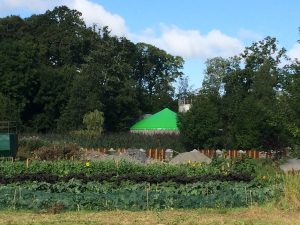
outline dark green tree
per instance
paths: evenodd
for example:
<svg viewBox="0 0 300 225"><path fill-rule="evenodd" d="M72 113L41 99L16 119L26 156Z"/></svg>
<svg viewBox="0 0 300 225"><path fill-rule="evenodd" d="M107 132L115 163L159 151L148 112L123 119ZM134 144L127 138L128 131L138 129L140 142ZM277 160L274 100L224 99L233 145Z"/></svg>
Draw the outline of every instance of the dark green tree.
<svg viewBox="0 0 300 225"><path fill-rule="evenodd" d="M223 148L248 149L254 148L268 150L273 149L278 151L289 144L286 129L285 121L281 107L282 106L281 99L285 83L287 70L279 66L281 61L286 58L284 49L278 49L277 42L275 38L268 37L263 40L252 44L250 47L246 47L245 51L241 55L228 59L216 58L207 61L207 67L202 90L200 92L201 97L195 102L197 110L193 109L186 114L182 115L180 129L186 136L185 143L190 146L196 141L200 147L209 146ZM209 99L217 99L208 103L204 101L205 97ZM207 111L205 117L201 107ZM209 125L205 126L208 121Z"/></svg>
<svg viewBox="0 0 300 225"><path fill-rule="evenodd" d="M182 139L183 142L188 149L195 148L199 149L208 148L214 148L219 147L218 144L219 133L221 128L219 113L220 113L218 105L219 105L219 99L214 95L208 95L200 93L194 100L191 109L187 112L179 115L178 120L178 126L180 130Z"/></svg>
<svg viewBox="0 0 300 225"><path fill-rule="evenodd" d="M156 47L148 44L143 43L139 43L136 45L137 51L137 55L136 62L134 68L134 78L137 84L137 88L138 98L142 111L148 113L153 113L158 111L165 107L173 108L174 106L175 89L174 84L177 78L180 78L183 74L181 71L184 60L180 57L175 57Z"/></svg>

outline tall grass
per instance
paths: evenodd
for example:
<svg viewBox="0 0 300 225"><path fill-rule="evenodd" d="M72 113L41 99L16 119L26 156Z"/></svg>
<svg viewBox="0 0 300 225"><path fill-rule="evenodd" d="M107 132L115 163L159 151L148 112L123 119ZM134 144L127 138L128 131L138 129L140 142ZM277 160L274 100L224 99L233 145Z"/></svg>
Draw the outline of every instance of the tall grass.
<svg viewBox="0 0 300 225"><path fill-rule="evenodd" d="M283 191L279 198L278 197L277 205L280 209L293 210L300 210L300 171L293 171L289 173L282 175L282 191Z"/></svg>
<svg viewBox="0 0 300 225"><path fill-rule="evenodd" d="M111 133L109 134L104 134L100 136L96 137L89 137L77 135L61 134L48 134L44 135L40 134L34 135L23 134L21 137L37 136L41 140L46 143L50 143L57 142L77 144L82 147L93 148L141 148L146 149L150 148L167 149L172 149L178 152L182 152L186 151L180 139L180 135L146 135L126 133Z"/></svg>

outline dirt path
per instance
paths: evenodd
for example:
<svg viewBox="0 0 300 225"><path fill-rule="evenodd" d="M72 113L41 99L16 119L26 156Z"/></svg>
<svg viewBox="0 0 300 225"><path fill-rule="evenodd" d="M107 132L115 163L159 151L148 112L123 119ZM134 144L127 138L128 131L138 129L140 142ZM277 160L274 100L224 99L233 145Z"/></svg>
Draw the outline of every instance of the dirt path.
<svg viewBox="0 0 300 225"><path fill-rule="evenodd" d="M280 166L281 169L286 172L289 171L295 170L300 171L300 159L289 159L288 161Z"/></svg>

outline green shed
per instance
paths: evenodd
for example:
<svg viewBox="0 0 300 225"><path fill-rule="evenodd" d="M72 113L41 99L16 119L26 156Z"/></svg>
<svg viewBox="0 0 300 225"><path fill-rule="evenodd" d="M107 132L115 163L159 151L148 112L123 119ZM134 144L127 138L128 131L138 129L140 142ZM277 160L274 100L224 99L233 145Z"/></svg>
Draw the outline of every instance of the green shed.
<svg viewBox="0 0 300 225"><path fill-rule="evenodd" d="M169 109L167 108L166 108L146 118L139 121L130 128L130 132L135 133L152 134L173 133L179 133L179 130L177 126L177 114Z"/></svg>
<svg viewBox="0 0 300 225"><path fill-rule="evenodd" d="M0 124L0 157L15 157L17 152L18 146L18 142L17 127L15 122L3 121L1 121Z"/></svg>

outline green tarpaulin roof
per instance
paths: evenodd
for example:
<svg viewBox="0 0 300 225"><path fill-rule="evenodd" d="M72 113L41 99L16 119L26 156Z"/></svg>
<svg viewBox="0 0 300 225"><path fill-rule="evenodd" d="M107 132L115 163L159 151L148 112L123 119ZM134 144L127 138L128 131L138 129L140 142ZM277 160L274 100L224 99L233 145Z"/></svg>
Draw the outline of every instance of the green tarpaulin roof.
<svg viewBox="0 0 300 225"><path fill-rule="evenodd" d="M160 111L153 115L138 122L131 127L130 130L171 130L178 131L177 122L177 114L169 109L167 108L166 108L161 111Z"/></svg>

